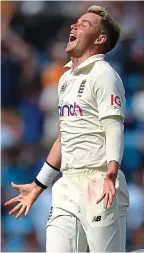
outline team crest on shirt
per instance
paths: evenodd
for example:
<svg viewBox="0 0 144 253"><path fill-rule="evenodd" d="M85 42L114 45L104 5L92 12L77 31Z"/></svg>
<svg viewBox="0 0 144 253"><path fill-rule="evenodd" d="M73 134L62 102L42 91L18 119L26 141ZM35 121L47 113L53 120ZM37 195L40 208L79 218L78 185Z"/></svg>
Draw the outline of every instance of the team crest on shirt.
<svg viewBox="0 0 144 253"><path fill-rule="evenodd" d="M85 79L81 82L78 92L78 97L81 97L83 93L85 87L86 79Z"/></svg>
<svg viewBox="0 0 144 253"><path fill-rule="evenodd" d="M51 209L48 217L48 221L51 219L53 211L53 207L51 205Z"/></svg>
<svg viewBox="0 0 144 253"><path fill-rule="evenodd" d="M66 81L61 87L60 94L64 93L67 88L68 85Z"/></svg>

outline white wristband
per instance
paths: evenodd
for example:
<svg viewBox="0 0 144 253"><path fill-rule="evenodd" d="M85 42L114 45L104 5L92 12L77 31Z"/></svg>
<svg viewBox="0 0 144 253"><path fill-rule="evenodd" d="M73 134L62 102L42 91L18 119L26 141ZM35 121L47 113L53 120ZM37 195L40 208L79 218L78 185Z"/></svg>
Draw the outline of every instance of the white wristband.
<svg viewBox="0 0 144 253"><path fill-rule="evenodd" d="M36 182L37 184L37 180L46 188L50 185L59 173L60 171L56 169L46 162L45 162L39 173L36 178Z"/></svg>

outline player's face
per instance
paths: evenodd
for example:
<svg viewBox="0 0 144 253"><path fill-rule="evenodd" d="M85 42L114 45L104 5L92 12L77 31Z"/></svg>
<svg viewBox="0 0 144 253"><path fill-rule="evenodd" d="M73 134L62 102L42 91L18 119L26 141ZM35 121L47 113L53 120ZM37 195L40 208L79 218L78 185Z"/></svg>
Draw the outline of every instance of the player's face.
<svg viewBox="0 0 144 253"><path fill-rule="evenodd" d="M100 33L100 28L99 30L100 24L100 17L97 15L93 13L87 13L78 19L78 20L76 24L71 25L71 29L69 37L69 40L66 47L65 52L71 57L79 58L80 57L85 53L90 50L94 47L95 41L98 37Z"/></svg>

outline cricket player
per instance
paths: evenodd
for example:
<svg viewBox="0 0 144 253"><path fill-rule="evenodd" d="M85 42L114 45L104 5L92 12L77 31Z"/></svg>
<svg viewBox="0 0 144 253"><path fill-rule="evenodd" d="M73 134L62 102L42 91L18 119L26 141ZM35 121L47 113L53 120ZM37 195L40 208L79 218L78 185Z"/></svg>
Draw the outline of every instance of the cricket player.
<svg viewBox="0 0 144 253"><path fill-rule="evenodd" d="M67 46L65 51L72 60L65 66L69 68L60 79L58 88L59 100L58 110L60 118L59 131L59 135L52 148L45 163L36 178L31 184L17 185L12 182L12 187L20 191L18 196L8 201L5 205L9 205L16 202L20 202L10 211L10 215L18 211L16 218L18 218L23 214L27 215L34 202L45 189L50 186L52 182L57 176L60 169L64 175L54 184L52 191L52 211L47 224L47 231L46 252L85 252L88 245L90 252L118 252L125 251L126 231L126 212L129 205L129 198L125 178L120 169L121 159L122 161L124 143L123 138L125 106L125 94L122 82L119 76L109 64L104 59L104 55L115 47L118 41L120 33L120 28L108 13L102 7L94 5L72 25Z"/></svg>

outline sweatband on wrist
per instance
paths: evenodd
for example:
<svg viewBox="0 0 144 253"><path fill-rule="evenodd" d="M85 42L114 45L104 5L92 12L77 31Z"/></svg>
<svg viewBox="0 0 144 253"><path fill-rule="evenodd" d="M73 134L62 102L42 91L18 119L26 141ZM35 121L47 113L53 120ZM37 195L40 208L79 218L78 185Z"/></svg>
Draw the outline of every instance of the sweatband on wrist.
<svg viewBox="0 0 144 253"><path fill-rule="evenodd" d="M59 174L60 170L59 170L47 162L46 161L38 174L36 178L35 183L44 189L45 189L49 186L51 185L51 184L58 174Z"/></svg>

